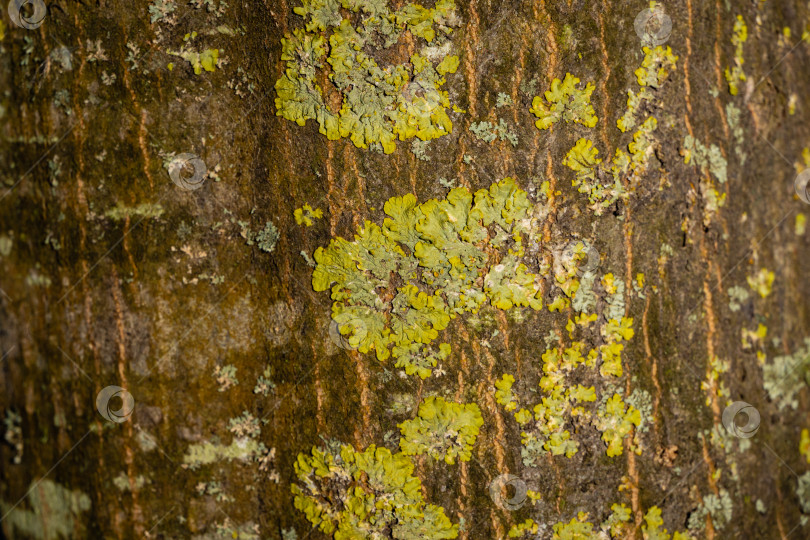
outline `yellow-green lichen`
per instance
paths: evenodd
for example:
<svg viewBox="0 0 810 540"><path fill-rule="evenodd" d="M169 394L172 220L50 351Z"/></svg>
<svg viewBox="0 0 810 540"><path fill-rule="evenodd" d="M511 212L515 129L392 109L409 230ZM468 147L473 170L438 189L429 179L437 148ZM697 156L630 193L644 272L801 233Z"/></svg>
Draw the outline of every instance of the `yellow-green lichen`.
<svg viewBox="0 0 810 540"><path fill-rule="evenodd" d="M104 212L104 216L115 221L121 221L135 217L142 219L151 219L158 218L164 214L164 208L159 204L145 203L131 207L126 206L120 202L114 207Z"/></svg>
<svg viewBox="0 0 810 540"><path fill-rule="evenodd" d="M533 535L537 535L539 528L537 523L532 519L527 519L522 523L513 525L507 533L508 538L514 538L533 537Z"/></svg>
<svg viewBox="0 0 810 540"><path fill-rule="evenodd" d="M617 121L617 126L622 132L626 132L634 128L638 121L637 117L640 113L643 105L654 103L655 93L663 84L669 76L670 72L674 70L678 57L673 54L670 47L657 46L653 48L643 46L644 57L642 64L635 72L640 88L637 94L632 90L628 91L627 109L623 116Z"/></svg>
<svg viewBox="0 0 810 540"><path fill-rule="evenodd" d="M184 44L180 50L170 50L166 52L171 55L180 57L189 62L193 69L195 74L199 75L204 70L208 72L213 72L219 64L219 57L222 51L218 49L211 48L200 50L195 49L191 45L192 41L197 37L197 32L192 32L184 36Z"/></svg>
<svg viewBox="0 0 810 540"><path fill-rule="evenodd" d="M614 538L623 538L628 536L632 536L631 510L624 504L615 503L611 507L611 513L606 520L602 523L601 528Z"/></svg>
<svg viewBox="0 0 810 540"><path fill-rule="evenodd" d="M307 203L301 208L294 209L294 218L297 224L308 227L312 226L315 220L323 217L323 212L320 208L314 209Z"/></svg>
<svg viewBox="0 0 810 540"><path fill-rule="evenodd" d="M701 382L701 389L707 391L706 406L710 405L712 400L712 396L715 395L719 398L730 396L730 391L723 381L721 376L728 371L730 367L730 362L721 360L718 356L714 355L709 358L708 364L709 368L706 380Z"/></svg>
<svg viewBox="0 0 810 540"><path fill-rule="evenodd" d="M517 408L518 404L516 397L512 391L512 387L515 381L514 377L508 374L504 374L501 379L495 383L496 390L495 395L497 403L503 406L506 411L509 412L513 411Z"/></svg>
<svg viewBox="0 0 810 540"><path fill-rule="evenodd" d="M218 442L205 441L201 443L190 445L186 453L183 457L183 468L196 469L201 466L225 460L231 461L236 460L245 461L252 460L266 451L264 444L250 437L235 437L230 445L224 445Z"/></svg>
<svg viewBox="0 0 810 540"><path fill-rule="evenodd" d="M767 327L759 323L756 330L751 330L747 328L742 328L741 333L742 349L750 349L753 344L762 342L767 335Z"/></svg>
<svg viewBox="0 0 810 540"><path fill-rule="evenodd" d="M601 530L612 538L630 538L634 536L634 523L632 519L632 511L624 504L617 504L611 506L611 514L601 525ZM675 532L672 537L663 526L662 511L658 506L651 506L643 516L644 523L641 527L643 540L693 540L688 533Z"/></svg>
<svg viewBox="0 0 810 540"><path fill-rule="evenodd" d="M600 172L597 167L602 161L598 156L598 150L593 146L593 142L584 138L580 138L563 159L563 164L570 168L575 173L575 177L572 181L572 185L577 188L579 192L587 194L589 200L597 215L620 198L626 193L619 177L614 177L612 183L603 184Z"/></svg>
<svg viewBox="0 0 810 540"><path fill-rule="evenodd" d="M553 529L553 540L595 540L599 538L597 534L593 529L593 524L587 521L589 515L584 512L579 512L577 517L573 518L568 522L562 522L554 524Z"/></svg>
<svg viewBox="0 0 810 540"><path fill-rule="evenodd" d="M797 236L804 236L806 231L807 219L806 215L803 213L798 213L795 218L794 231Z"/></svg>
<svg viewBox="0 0 810 540"><path fill-rule="evenodd" d="M632 90L628 91L627 110L617 122L617 126L623 133L638 127L626 148L617 148L613 159L603 164L593 143L585 138L579 139L563 162L576 173L572 183L582 193L588 194L590 207L596 215L600 215L618 200L627 198L629 193L638 183L655 158L655 133L659 122L650 113L659 107L655 95L674 69L678 59L668 47L659 46L654 48L644 47L644 58L641 66L634 72L641 89L637 93Z"/></svg>
<svg viewBox="0 0 810 540"><path fill-rule="evenodd" d="M542 355L542 376L539 383L542 394L540 402L530 411L522 407L513 390L514 378L507 373L496 384L495 400L513 414L522 431L522 456L527 467L534 464L538 456L548 453L571 457L578 451L579 443L572 438L568 425L580 426L590 423L605 431L608 422L604 404L599 408L601 417L597 417L586 405L597 400L595 387L568 383L568 377L580 378L584 372L581 368L593 371L597 369L601 376L610 379L623 376L622 359L623 342L633 338L632 318L624 317L624 284L607 273L600 282L602 291L596 290L592 279L590 293L596 306L596 295L602 299L604 323L596 329L592 324L601 317L597 313L577 315L564 326L572 340L569 346L549 347ZM632 405L626 412L637 420L636 427L643 427L645 418L652 415L649 394L642 391L632 393ZM598 333L601 343L588 350L584 341L574 340L575 335L587 331ZM552 332L546 343L556 342L558 337ZM615 445L611 445L609 455L618 455ZM565 282L557 276L556 282L563 290ZM575 300L581 289L573 287ZM620 443L626 433L620 433L617 437Z"/></svg>
<svg viewBox="0 0 810 540"><path fill-rule="evenodd" d="M523 306L541 309L541 276L528 271L523 244L524 236L531 230L533 207L524 191L516 187L514 180L508 178L473 194L463 187L455 188L442 200L431 199L420 205L412 194L389 199L383 207L387 217L382 227L367 221L352 241L334 237L326 248L318 248L313 256L317 264L313 274L313 288L317 291L331 290L332 316L350 346L364 353L374 350L381 361L393 354L400 366L427 378L433 360L417 361L420 356L433 355L433 359L443 359L449 352L448 347L440 347L438 352L424 346L430 345L453 318L462 313L474 313L487 302L500 309Z"/></svg>
<svg viewBox="0 0 810 540"><path fill-rule="evenodd" d="M321 133L331 140L347 137L360 149L379 144L385 153L393 153L396 139L404 140L416 137L422 140L435 139L452 131L452 122L446 111L451 106L447 92L442 90L446 74L455 72L459 64L458 57L450 55L448 37L456 23L454 0L438 0L433 8L427 8L417 4L406 4L396 11L390 11L385 1L361 2L354 0L305 0L293 11L305 19L305 28L294 30L282 39L282 58L286 70L276 83L276 114L304 126L307 120L316 120ZM381 67L372 55L394 45L406 31L430 43L403 63Z"/></svg>
<svg viewBox="0 0 810 540"><path fill-rule="evenodd" d="M744 44L747 40L748 35L747 26L742 15L738 15L734 25L733 31L732 42L735 48L734 61L734 65L726 68L724 73L729 86L729 91L731 95L737 95L739 91L739 87L740 83L746 81L746 76L743 67L744 62L743 53Z"/></svg>
<svg viewBox="0 0 810 540"><path fill-rule="evenodd" d="M554 79L549 90L544 93L545 100L539 96L534 97L530 111L538 118L536 124L537 128L542 130L550 128L552 124L563 120L567 123L573 122L581 124L587 127L594 127L598 120L590 101L591 95L596 87L591 83L587 83L584 89L578 89L577 84L581 81L567 72L564 80Z"/></svg>
<svg viewBox="0 0 810 540"><path fill-rule="evenodd" d="M757 274L747 277L747 283L752 290L758 293L760 297L765 298L771 294L772 290L772 286L775 279L775 273L764 268L761 268Z"/></svg>
<svg viewBox="0 0 810 540"><path fill-rule="evenodd" d="M451 523L442 508L425 502L422 494L420 480L413 475L414 467L409 457L401 453L393 454L389 449L372 446L361 452L346 444L337 448L325 449L313 448L311 454L299 454L295 463L295 473L299 483L291 485L295 508L304 513L307 519L323 533L334 536L335 540L350 540L358 538L421 538L427 540L452 539L458 536L458 526Z"/></svg>
<svg viewBox="0 0 810 540"><path fill-rule="evenodd" d="M454 464L456 460L469 461L471 457L471 451L483 422L479 407L475 403L465 404L449 402L440 397L429 397L420 404L417 417L399 424L402 435L400 446L403 453L407 455L417 455L426 454L437 460L443 460L448 464Z"/></svg>
<svg viewBox="0 0 810 540"><path fill-rule="evenodd" d="M579 385L567 387L564 383L566 373L574 370L578 365L592 362L595 358L595 351L584 358L581 352L584 343L579 342L566 349L556 348L549 349L542 355L543 367L543 376L538 384L544 393L540 403L533 408L535 422L532 430L522 432L522 438L524 445L528 443L541 444L543 452L549 452L553 455L564 455L571 458L578 450L579 443L571 439L571 433L564 428L568 417L582 416L584 411L579 404L596 401L595 388Z"/></svg>
<svg viewBox="0 0 810 540"><path fill-rule="evenodd" d="M641 413L633 407L625 404L620 395L614 394L606 403L603 410L599 410L596 426L602 433L602 439L607 445L607 455L612 457L623 454L623 442L626 437L633 433L633 429L641 424ZM631 448L640 453L640 449L631 442Z"/></svg>

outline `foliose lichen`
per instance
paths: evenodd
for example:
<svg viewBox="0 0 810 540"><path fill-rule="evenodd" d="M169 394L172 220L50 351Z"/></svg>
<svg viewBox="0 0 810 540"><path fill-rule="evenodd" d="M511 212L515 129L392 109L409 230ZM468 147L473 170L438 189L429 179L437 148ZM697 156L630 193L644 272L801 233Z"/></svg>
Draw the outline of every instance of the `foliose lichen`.
<svg viewBox="0 0 810 540"><path fill-rule="evenodd" d="M383 205L387 217L382 227L367 221L352 241L334 237L326 248L318 248L313 255L316 262L312 283L315 291L331 290L332 316L350 346L365 354L373 350L381 362L393 354L399 365L426 378L436 360L449 355L449 346L433 350L429 346L454 317L464 313L476 313L487 301L500 310L524 305L541 310L542 276L528 271L524 238L536 225L535 212L543 211L544 205L533 205L511 177L472 194L464 187L453 188L443 200L431 199L420 205L412 194L391 198Z"/></svg>
<svg viewBox="0 0 810 540"><path fill-rule="evenodd" d="M517 146L518 142L517 135L511 130L506 122L501 118L497 124L484 121L476 123L472 123L470 129L478 139L488 143L492 142L498 139L502 141L509 141L513 146Z"/></svg>
<svg viewBox="0 0 810 540"><path fill-rule="evenodd" d="M684 140L684 161L687 165L693 162L695 166L708 171L721 183L727 182L727 162L718 146L713 144L707 147L697 139L687 134Z"/></svg>
<svg viewBox="0 0 810 540"><path fill-rule="evenodd" d="M773 283L775 279L775 273L764 268L761 268L758 273L752 276L748 276L746 279L749 286L752 290L758 293L760 297L765 298L771 294Z"/></svg>
<svg viewBox="0 0 810 540"><path fill-rule="evenodd" d="M695 511L691 513L688 522L688 528L691 530L701 530L705 525L706 517L711 516L713 526L716 531L722 530L731 520L733 512L733 504L730 495L726 489L720 488L718 494L711 493L703 497L703 500Z"/></svg>
<svg viewBox="0 0 810 540"><path fill-rule="evenodd" d="M573 122L592 128L597 124L598 119L590 102L591 95L596 87L591 83L587 83L583 89L576 88L580 80L567 72L562 82L558 78L552 81L550 90L544 93L545 100L539 96L534 97L530 111L539 119L535 123L538 129L544 130L550 128L552 124L563 120L567 123Z"/></svg>
<svg viewBox="0 0 810 540"><path fill-rule="evenodd" d="M547 342L549 346L542 356L542 377L539 383L542 394L541 401L530 410L522 405L521 401L513 391L514 377L506 373L496 384L495 400L513 414L521 429L523 461L528 465L534 464L538 456L548 453L572 457L579 450L579 442L573 439L568 427L572 424L582 426L589 423L604 432L610 456L622 454L622 440L632 432L625 424L625 420L639 428L644 425L643 413L632 406L619 411L614 402L604 403L595 411L585 405L597 401L596 387L568 383L569 378L581 378L583 374L597 371L609 386L623 374L622 363L623 342L634 338L633 319L624 317L624 285L609 272L599 281L600 289L595 288L595 278L591 277L588 291L584 291L576 280L563 270L554 277L561 291L568 290L573 298L572 305L595 306L599 297L605 322L598 326L592 324L599 319L599 314L583 312L568 321L565 327L571 340L570 345L551 345L559 339L553 332ZM632 401L650 414L649 395L644 391L632 393ZM583 337L575 340L575 334L593 331L599 344L588 350ZM580 294L587 294L594 301L576 302ZM634 443L633 448L640 453L641 445Z"/></svg>
<svg viewBox="0 0 810 540"><path fill-rule="evenodd" d="M459 526L451 523L442 508L425 502L422 493L420 480L413 475L414 467L409 457L401 453L393 453L385 448L372 445L362 452L342 444L339 449L327 449L313 448L310 454L299 454L295 466L295 473L299 483L291 485L295 508L304 513L309 521L322 532L331 535L337 540L350 540L358 538L383 538L408 539L419 538L427 540L457 538Z"/></svg>
<svg viewBox="0 0 810 540"><path fill-rule="evenodd" d="M626 113L617 121L617 126L623 133L639 125L626 149L618 147L612 160L603 164L592 141L586 138L580 138L562 161L576 174L571 184L580 192L588 195L590 207L597 216L617 201L628 197L628 190L625 186L625 180L631 189L637 185L655 157L655 145L654 134L658 126L658 120L650 114L642 121L643 114L657 109L656 93L666 80L678 59L669 48L659 46L654 48L643 47L645 55L642 64L635 73L641 89L637 94L629 89Z"/></svg>
<svg viewBox="0 0 810 540"><path fill-rule="evenodd" d="M597 427L602 433L602 440L608 445L607 456L617 456L623 453L623 441L627 436L632 434L634 427L638 427L641 422L641 415L639 411L630 405L626 405L619 394L614 394L606 403L604 409L599 411L596 423ZM640 453L638 446L631 443L631 447L635 448Z"/></svg>
<svg viewBox="0 0 810 540"><path fill-rule="evenodd" d="M276 83L276 114L303 126L307 120L316 120L321 133L331 140L347 137L360 149L378 143L385 153L393 153L396 139L404 140L416 137L422 140L435 139L451 132L452 122L446 110L451 107L448 93L442 89L446 74L455 72L459 64L458 57L450 55L449 36L456 21L454 0L438 0L432 9L410 2L394 12L389 9L386 1L362 2L355 0L303 0L303 4L293 10L305 19L305 28L294 30L282 39L282 58L286 70ZM430 44L400 64L381 67L372 55L391 48L406 31ZM346 18L341 8L352 15Z"/></svg>
<svg viewBox="0 0 810 540"><path fill-rule="evenodd" d="M746 82L746 76L743 67L744 62L743 53L744 44L747 40L748 36L747 26L741 14L737 16L733 30L732 43L735 48L734 61L734 65L726 68L724 74L729 86L729 93L732 95L738 95L740 82Z"/></svg>
<svg viewBox="0 0 810 540"><path fill-rule="evenodd" d="M793 354L774 357L772 362L766 363L763 368L764 387L770 397L778 406L780 410L790 407L795 410L798 406L798 393L810 384L810 338L805 338L803 347L798 348Z"/></svg>
<svg viewBox="0 0 810 540"><path fill-rule="evenodd" d="M483 422L479 407L474 403L467 404L448 402L440 397L429 397L420 404L417 417L399 424L402 436L400 446L403 453L407 455L417 455L426 454L437 460L443 460L448 464L453 464L457 461L470 461L471 451Z"/></svg>
<svg viewBox="0 0 810 540"><path fill-rule="evenodd" d="M307 203L300 208L294 209L294 218L297 224L309 227L313 225L315 220L323 217L323 212L320 208L314 209Z"/></svg>
<svg viewBox="0 0 810 540"><path fill-rule="evenodd" d="M45 540L57 540L74 537L85 533L81 520L81 515L91 509L92 503L88 495L78 490L71 490L46 478L33 481L28 492L26 505L10 504L0 501L0 509L4 522L3 530L8 532L13 537L20 536ZM28 506L30 510L24 508Z"/></svg>

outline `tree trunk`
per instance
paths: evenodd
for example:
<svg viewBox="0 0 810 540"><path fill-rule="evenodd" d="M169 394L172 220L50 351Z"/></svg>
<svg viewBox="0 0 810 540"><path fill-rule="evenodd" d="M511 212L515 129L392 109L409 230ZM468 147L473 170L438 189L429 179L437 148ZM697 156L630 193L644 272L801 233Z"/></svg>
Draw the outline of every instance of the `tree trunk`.
<svg viewBox="0 0 810 540"><path fill-rule="evenodd" d="M404 450L405 427L431 395L479 407L483 421L468 457L451 464L423 452L409 457L425 503L441 507L461 539L502 538L531 518L523 538L656 538L658 508L666 530L698 538L802 538L810 508L810 450L800 445L810 409L809 370L808 239L793 177L810 164L807 88L810 45L802 41L810 10L805 2L691 2L654 7L652 23L671 22L640 36L633 25L646 3L607 1L457 1L445 52L461 62L444 76L452 131L423 145L416 137L361 149L346 136L323 136L315 118L301 126L281 116L276 83L290 66L282 57L282 39L306 24L295 2L176 1L126 2L53 0L40 24L32 6L0 25L3 74L0 192L0 396L6 444L0 444L0 538L325 538L333 535L297 509L291 486L306 486L294 465L315 447ZM386 200L412 193L419 203L488 188L508 177L528 196L524 258L543 307L497 305L492 290L478 312L461 310L434 339L452 348L424 377L408 374L370 349L334 332L330 292L312 284L317 249L340 237L352 242L366 221L384 227ZM568 401L559 427L533 407L549 397L547 351L570 349L580 340L595 357L564 371L560 390L594 386L595 401ZM547 130L536 127L538 105L553 106L543 95L568 73L580 79L575 96L592 83L593 127L570 104ZM371 39L363 50L382 66L412 62L427 40L409 25L388 50ZM603 161L578 175L567 156L579 139L589 139ZM641 86L644 44L671 47L677 61L661 60L647 71L654 82ZM342 97L325 62L316 76L330 114L338 114ZM489 273L508 256L484 241L475 244L488 255L474 286L484 291ZM617 124L644 87L650 95L629 112L636 123L624 133ZM605 374L609 344L622 343L618 373ZM587 258L565 267L566 246L582 241ZM723 412L736 401L752 405L726 425ZM495 388L505 374L514 377L513 400ZM403 278L395 275L377 295L396 294ZM548 431L567 434L576 446L552 443ZM596 196L587 181L624 193ZM345 2L337 17L360 24ZM324 504L343 512L345 499L337 495ZM614 394L623 406L616 416L607 410ZM637 161L622 168L616 149ZM595 300L579 310L589 287ZM366 490L366 476L347 481ZM387 9L402 10L408 1L396 0ZM396 537L390 526L374 538ZM498 228L483 228L492 243Z"/></svg>

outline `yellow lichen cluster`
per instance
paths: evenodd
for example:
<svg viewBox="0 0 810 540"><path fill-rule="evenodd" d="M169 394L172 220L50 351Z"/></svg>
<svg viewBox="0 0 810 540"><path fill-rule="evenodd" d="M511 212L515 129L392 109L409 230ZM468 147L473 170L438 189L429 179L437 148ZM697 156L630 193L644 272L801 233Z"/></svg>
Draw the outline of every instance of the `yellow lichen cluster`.
<svg viewBox="0 0 810 540"><path fill-rule="evenodd" d="M287 67L275 86L278 96L275 101L277 114L302 126L310 119L318 122L320 132L332 141L347 136L359 149L377 145L386 153L394 152L396 139L404 140L415 137L427 141L442 136L453 130L447 111L451 106L447 92L442 90L446 74L455 72L459 64L458 57L449 55L449 35L455 22L455 0L438 0L433 8L408 3L396 11L390 11L384 1L368 3L355 0L303 0L303 5L294 11L306 19L305 29L296 29L282 39L282 59ZM389 49L407 31L433 45L411 55L408 61L401 64L381 67L372 56L373 51ZM355 26L341 12L341 8L358 15L359 23Z"/></svg>
<svg viewBox="0 0 810 540"><path fill-rule="evenodd" d="M341 444L339 448L327 449L313 448L310 454L299 454L295 463L295 472L300 485L293 484L294 504L315 527L339 540L349 540L359 538L381 538L391 533L394 538L421 538L433 540L457 538L459 526L451 523L441 507L425 503L420 480L413 475L414 466L409 457L401 453L393 453L385 448L372 445L362 452Z"/></svg>
<svg viewBox="0 0 810 540"><path fill-rule="evenodd" d="M595 528L594 524L588 521L589 515L584 512L580 512L568 522L564 521L554 524L552 528L553 533L552 540L592 540L612 538L633 538L635 525L632 520L632 512L626 505L617 503L611 506L611 513L606 520ZM664 522L661 515L661 508L652 505L643 516L644 523L641 527L642 537L646 540L693 540L692 536L687 533L676 532L671 536L663 526ZM528 519L522 523L513 525L508 532L508 538L524 538L529 539L536 538L540 526L532 519Z"/></svg>
<svg viewBox="0 0 810 540"><path fill-rule="evenodd" d="M620 395L615 394L599 407L596 414L583 405L597 401L595 386L569 385L566 381L572 377L581 378L586 371L578 370L580 366L593 371L599 364L599 372L608 382L622 376L622 341L633 339L632 319L623 316L623 284L607 273L601 281L607 305L604 315L607 320L599 329L602 343L588 350L584 339L575 340L574 336L578 329L587 330L598 318L597 313L583 313L567 321L566 329L571 340L570 345L547 348L541 357L543 375L538 385L542 393L541 401L530 410L521 406L521 401L513 390L515 378L507 373L496 384L495 400L513 415L522 429L523 454L530 462L535 455L546 453L571 457L578 451L579 443L572 439L571 433L566 427L569 422L591 423L602 432L609 456L621 455L622 442L642 420L641 413L632 406L625 406ZM569 289L574 300L579 296L596 294L589 288L594 285L590 278L588 287L582 287L578 280L570 278L556 280L561 289ZM632 444L633 448L640 452L640 445ZM589 303L575 302L579 306Z"/></svg>
<svg viewBox="0 0 810 540"><path fill-rule="evenodd" d="M733 28L732 44L735 46L734 65L726 68L724 74L729 86L729 93L732 95L737 95L739 91L739 84L746 81L746 76L743 67L744 62L743 53L744 44L747 40L748 35L747 26L742 15L738 15Z"/></svg>
<svg viewBox="0 0 810 540"><path fill-rule="evenodd" d="M595 126L598 120L590 101L591 95L595 88L592 83L587 83L584 89L578 89L577 86L580 80L569 73L567 73L563 81L556 79L552 80L551 88L544 93L545 101L539 96L534 97L530 111L537 117L536 126L542 130L550 128L552 124L563 120L567 123L572 122L578 123L591 128Z"/></svg>
<svg viewBox="0 0 810 540"><path fill-rule="evenodd" d="M431 199L419 205L412 194L392 198L383 206L387 216L382 227L367 221L352 241L335 237L326 248L320 248L313 254L317 265L313 273L313 288L317 291L332 290L332 315L350 346L364 353L374 350L381 361L393 354L398 366L425 379L438 361L449 356L449 345L443 344L437 352L429 346L454 317L462 313L475 312L487 302L501 310L524 305L539 310L542 306L542 275L528 270L523 238L532 231L534 205L510 177L473 194L463 187L455 188L442 200Z"/></svg>
<svg viewBox="0 0 810 540"><path fill-rule="evenodd" d="M301 208L294 209L294 218L297 224L309 227L313 225L315 219L319 219L323 217L323 212L320 208L314 209L307 203Z"/></svg>
<svg viewBox="0 0 810 540"><path fill-rule="evenodd" d="M571 185L578 188L579 192L588 194L591 209L598 215L617 201L629 195L624 183L626 179L632 188L647 170L654 153L654 134L658 124L656 117L650 115L643 120L627 147L627 151L617 147L613 160L603 166L593 142L586 138L580 138L566 156L563 163L576 173ZM668 47L659 46L654 48L644 47L644 58L641 66L634 72L641 88L638 93L628 91L627 111L617 122L617 127L624 133L639 124L641 112L650 107L642 107L645 103L654 104L655 92L665 82L678 59Z"/></svg>

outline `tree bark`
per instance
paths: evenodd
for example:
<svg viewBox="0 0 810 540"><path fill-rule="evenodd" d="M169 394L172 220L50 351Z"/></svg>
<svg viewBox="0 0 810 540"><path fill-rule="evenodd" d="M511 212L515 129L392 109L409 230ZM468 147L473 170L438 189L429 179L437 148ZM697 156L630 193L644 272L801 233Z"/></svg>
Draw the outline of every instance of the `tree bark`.
<svg viewBox="0 0 810 540"><path fill-rule="evenodd" d="M793 184L810 134L807 89L810 46L801 37L810 16L806 2L692 2L664 5L674 27L666 43L679 58L647 114L657 117L653 163L623 198L597 217L563 161L579 137L590 137L605 162L633 139L616 128L645 54L633 23L645 2L459 0L451 50L461 59L457 72L446 76L450 101L465 112L454 112L452 132L429 143L425 162L402 140L391 155L355 147L349 139L327 140L312 120L302 127L276 115L274 84L284 72L280 39L304 22L289 1L201 4L54 0L41 26L25 30L3 14L0 163L0 382L6 444L0 445L0 536L11 538L295 538L324 538L293 505L296 458L328 440L398 450L399 423L415 417L419 403L430 394L480 406L484 421L470 461L450 465L423 455L412 458L426 503L441 506L464 538L504 538L512 526L531 518L541 525L537 538L551 538L552 526L586 512L596 531L618 502L632 511L624 536L643 539L644 517L656 505L670 534L690 527L695 538L800 538L808 535L797 485L810 466L799 448L802 429L809 427L810 390L799 388L796 407L783 407L765 388L764 367L799 351L810 330L807 296L808 238L796 221L806 209ZM508 176L536 202L546 180L552 191L539 242L550 250L582 237L601 253L597 277L612 273L624 286L625 315L633 320L634 337L623 345L623 375L613 382L626 398L639 389L649 394L645 431L634 433L642 449L608 458L600 432L582 423L566 425L581 447L572 457L545 455L528 467L521 456L521 425L496 401L494 384L508 372L524 407L540 403L544 340L551 330L564 339L566 321L577 313L487 306L476 315L459 315L439 335L453 350L434 377L401 376L393 361L337 347L330 337L330 293L313 291L311 256L337 236L351 240L366 220L382 225L386 200L412 192L420 202L447 196L447 179L474 192ZM560 121L547 131L536 128L531 101L568 73L596 86L591 99L598 121L593 130ZM750 440L731 437L721 423L724 409L735 401L747 401L762 415L759 430ZM492 500L490 484L509 473L542 497L511 512ZM717 149L727 164L727 182L717 182L708 166L683 162L687 135ZM172 157L198 155L208 172L201 185L187 190L171 180ZM735 64L734 26L740 14L747 25L739 94L731 95L724 71ZM254 459L228 459L246 418L259 420ZM471 129L476 122L504 120L518 141L483 142ZM103 417L95 401L109 385L124 389L102 410L117 410L128 392L135 404L117 423ZM219 49L219 66L194 73L194 61L171 53ZM191 468L188 455L207 442L217 446L212 461ZM324 212L311 226L297 224L293 212L307 204ZM754 290L762 268L776 275L764 298ZM736 310L728 289L737 286L749 291ZM709 182L725 200L715 211ZM174 4L174 12L149 11L149 7ZM724 433L725 448L708 433ZM751 337L761 323L768 336ZM502 92L513 104L496 106Z"/></svg>

